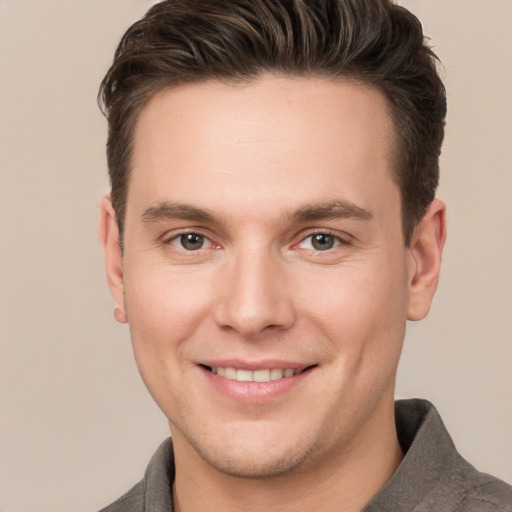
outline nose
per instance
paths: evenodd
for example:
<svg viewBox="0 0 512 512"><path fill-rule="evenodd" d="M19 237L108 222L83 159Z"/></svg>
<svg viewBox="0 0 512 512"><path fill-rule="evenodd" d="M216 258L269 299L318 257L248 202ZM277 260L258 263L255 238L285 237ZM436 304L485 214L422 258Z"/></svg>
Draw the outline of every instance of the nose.
<svg viewBox="0 0 512 512"><path fill-rule="evenodd" d="M235 258L223 268L219 277L218 299L214 307L213 314L216 322L222 329L233 330L245 338L258 338L266 333L283 331L288 329L294 324L296 317L292 294L287 282L282 264L276 257L256 251L252 251Z"/></svg>

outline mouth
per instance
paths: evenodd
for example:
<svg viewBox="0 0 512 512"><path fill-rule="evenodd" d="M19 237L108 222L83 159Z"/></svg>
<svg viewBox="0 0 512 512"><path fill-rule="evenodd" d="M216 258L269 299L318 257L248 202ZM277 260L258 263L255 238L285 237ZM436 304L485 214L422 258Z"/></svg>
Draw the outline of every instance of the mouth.
<svg viewBox="0 0 512 512"><path fill-rule="evenodd" d="M313 365L302 368L268 368L252 370L248 369L241 369L233 367L228 367L199 365L213 374L225 379L241 382L250 382L263 383L285 379L299 375L315 367L317 365Z"/></svg>

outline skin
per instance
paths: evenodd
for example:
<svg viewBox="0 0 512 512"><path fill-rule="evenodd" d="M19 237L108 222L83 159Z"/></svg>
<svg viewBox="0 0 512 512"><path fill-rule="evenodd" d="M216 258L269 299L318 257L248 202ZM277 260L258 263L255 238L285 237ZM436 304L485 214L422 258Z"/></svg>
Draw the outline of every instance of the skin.
<svg viewBox="0 0 512 512"><path fill-rule="evenodd" d="M100 231L105 248L108 281L117 306L116 318L129 323L136 360L145 385L168 418L174 444L177 472L174 493L176 504L181 510L294 510L360 510L392 475L402 457L395 430L393 410L395 376L405 332L406 319L419 320L427 314L436 287L445 232L444 204L435 200L414 233L410 248L404 245L400 212L400 197L391 165L393 130L384 96L372 88L348 82L266 75L246 85L211 82L165 90L152 98L141 112L134 135L133 169L130 179L126 213L123 255L119 248L119 234L109 197L102 201ZM277 394L271 385L225 388L225 381L204 369L211 361L227 365L294 365L308 369ZM194 250L183 246L185 234L196 234ZM313 244L315 234L323 244Z"/></svg>

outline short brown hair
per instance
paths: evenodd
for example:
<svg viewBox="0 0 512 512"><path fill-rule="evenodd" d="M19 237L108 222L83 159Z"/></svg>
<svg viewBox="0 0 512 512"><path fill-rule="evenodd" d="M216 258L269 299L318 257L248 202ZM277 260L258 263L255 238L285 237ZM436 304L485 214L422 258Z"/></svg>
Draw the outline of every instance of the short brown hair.
<svg viewBox="0 0 512 512"><path fill-rule="evenodd" d="M446 109L445 89L436 69L436 57L425 41L420 22L412 13L388 0L165 0L151 7L145 17L131 26L123 37L116 51L113 64L101 84L99 100L109 124L107 155L113 204L122 237L134 128L139 112L153 95L165 87L214 79L248 81L268 72L298 76L315 76L335 79L346 78L375 86L387 97L395 128L395 178L401 190L403 228L405 243L409 244L412 232L433 199L438 182L440 150L443 138Z"/></svg>

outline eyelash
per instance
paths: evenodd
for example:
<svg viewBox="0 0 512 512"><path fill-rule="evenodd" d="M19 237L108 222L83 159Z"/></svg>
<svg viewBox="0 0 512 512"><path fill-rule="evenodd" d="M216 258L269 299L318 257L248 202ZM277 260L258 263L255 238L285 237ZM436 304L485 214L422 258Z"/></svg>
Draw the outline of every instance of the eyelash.
<svg viewBox="0 0 512 512"><path fill-rule="evenodd" d="M311 245L313 245L315 236L322 236L329 237L334 240L334 245L323 250L314 247L307 249L317 253L324 252L328 252L337 247L350 244L349 236L343 237L338 234L340 233L335 233L329 230L318 230L311 232L306 236L302 237L300 241L296 245L295 243L294 247L304 243L307 239L311 240Z"/></svg>
<svg viewBox="0 0 512 512"><path fill-rule="evenodd" d="M175 234L171 237L164 240L164 245L174 245L177 249L186 253L193 253L214 248L216 249L221 246L214 242L206 235L197 230L188 230ZM312 247L304 250L314 251L315 253L328 252L337 247L344 245L350 245L350 241L347 236L342 238L340 235L329 230L316 230L304 236L302 236L299 242L293 244L291 248L296 248L307 241L309 238ZM202 246L194 250L185 248L179 240L186 236L196 236L202 238L204 242L206 242L210 245L206 248ZM315 236L321 236L330 237L333 241L333 245L324 249L318 249L313 246ZM182 247L177 247L178 242Z"/></svg>
<svg viewBox="0 0 512 512"><path fill-rule="evenodd" d="M214 248L219 248L218 244L216 244L206 235L202 233L198 230L188 230L175 234L171 237L164 240L164 245L172 245L176 246L174 242L178 243L182 237L191 236L196 236L201 238L210 245L207 248L201 247L194 250L190 249L186 249L183 244L177 249L186 253L190 253L199 252L205 249Z"/></svg>

